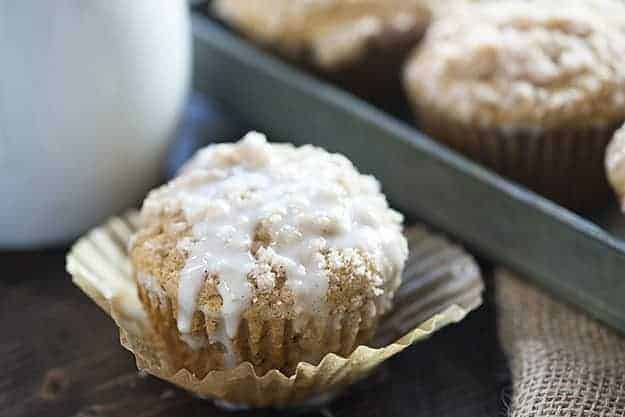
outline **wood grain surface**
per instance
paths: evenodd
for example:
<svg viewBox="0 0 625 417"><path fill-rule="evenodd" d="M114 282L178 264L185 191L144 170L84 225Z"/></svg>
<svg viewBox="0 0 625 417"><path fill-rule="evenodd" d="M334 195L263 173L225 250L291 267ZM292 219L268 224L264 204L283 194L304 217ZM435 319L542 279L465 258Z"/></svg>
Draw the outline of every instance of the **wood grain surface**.
<svg viewBox="0 0 625 417"><path fill-rule="evenodd" d="M42 252L0 254L3 273L0 283L0 416L23 417L153 417L274 416L288 413L272 410L260 410L234 413L222 410L208 401L199 399L164 382L137 372L132 355L120 346L115 324L72 284L64 266L65 249ZM507 372L497 342L492 306L488 294L486 304L460 324L444 329L429 340L412 347L391 360L369 378L357 384L322 410L298 410L302 416L496 416L503 410L502 392L507 384Z"/></svg>

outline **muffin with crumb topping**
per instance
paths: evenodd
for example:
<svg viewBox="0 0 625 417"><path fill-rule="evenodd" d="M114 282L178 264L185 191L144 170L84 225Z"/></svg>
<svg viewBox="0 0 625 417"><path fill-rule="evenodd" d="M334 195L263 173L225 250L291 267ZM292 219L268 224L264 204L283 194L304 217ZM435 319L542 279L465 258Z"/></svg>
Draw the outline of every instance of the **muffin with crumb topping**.
<svg viewBox="0 0 625 417"><path fill-rule="evenodd" d="M155 336L154 345L164 353L172 369L186 368L200 378L212 370L231 368L245 361L252 363L258 375L275 368L289 375L301 361L315 364L329 352L347 355L372 336L381 315L390 309L394 292L399 284L407 247L402 231L402 216L390 209L375 178L359 174L346 158L311 146L295 147L289 144L268 144L262 134L250 133L239 143L214 145L201 150L169 184L150 192L141 209L141 226L129 247L141 300L150 317Z"/></svg>
<svg viewBox="0 0 625 417"><path fill-rule="evenodd" d="M605 148L615 130L625 119L625 27L619 17L611 16L617 7L625 12L625 6L612 2L609 7L586 1L575 1L563 6L551 2L536 1L481 3L461 7L433 23L426 37L405 68L404 78L407 94L415 109L420 126L433 137L559 202L575 209L586 209L605 202L609 191L602 166Z"/></svg>
<svg viewBox="0 0 625 417"><path fill-rule="evenodd" d="M400 93L400 81L401 66L410 51L422 36L430 20L430 10L425 0L216 0L213 8L220 18L253 40L280 53L293 61L309 67L367 98L378 99L392 97L395 101Z"/></svg>
<svg viewBox="0 0 625 417"><path fill-rule="evenodd" d="M605 159L606 172L610 183L620 202L622 210L625 212L625 124L620 129L615 132L613 139L608 146Z"/></svg>

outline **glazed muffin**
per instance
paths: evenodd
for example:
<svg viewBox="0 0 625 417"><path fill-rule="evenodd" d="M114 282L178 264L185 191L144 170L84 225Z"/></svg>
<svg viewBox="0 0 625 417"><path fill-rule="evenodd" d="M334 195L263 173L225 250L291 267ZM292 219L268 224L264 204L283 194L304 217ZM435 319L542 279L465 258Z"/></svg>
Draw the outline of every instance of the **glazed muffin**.
<svg viewBox="0 0 625 417"><path fill-rule="evenodd" d="M625 32L619 18L607 16L606 11L621 6L614 3L607 9L582 1L567 3L566 7L544 1L477 3L463 7L433 23L426 37L405 68L404 78L407 94L414 107L420 127L434 138L557 201L574 209L586 209L606 202L609 190L602 165L605 149L614 131L625 119Z"/></svg>
<svg viewBox="0 0 625 417"><path fill-rule="evenodd" d="M288 374L302 361L315 364L329 352L347 355L372 336L381 315L390 309L407 254L407 245L402 233L402 216L389 208L376 179L360 174L346 158L311 146L295 147L289 144L268 144L262 134L250 133L237 144L213 145L200 151L169 184L150 192L141 209L142 226L131 241L130 254L142 303L149 315L156 336L152 343L164 352L172 369L186 368L200 378L211 370L231 368L245 361L252 363L258 375L274 368Z"/></svg>
<svg viewBox="0 0 625 417"><path fill-rule="evenodd" d="M622 210L625 211L625 125L616 131L613 139L607 148L605 161L607 177L620 202Z"/></svg>
<svg viewBox="0 0 625 417"><path fill-rule="evenodd" d="M401 91L400 84L401 65L410 51L422 36L430 20L430 12L424 0L216 0L213 5L217 15L253 40L276 51L293 61L311 68L363 96L373 99L392 97L396 100Z"/></svg>

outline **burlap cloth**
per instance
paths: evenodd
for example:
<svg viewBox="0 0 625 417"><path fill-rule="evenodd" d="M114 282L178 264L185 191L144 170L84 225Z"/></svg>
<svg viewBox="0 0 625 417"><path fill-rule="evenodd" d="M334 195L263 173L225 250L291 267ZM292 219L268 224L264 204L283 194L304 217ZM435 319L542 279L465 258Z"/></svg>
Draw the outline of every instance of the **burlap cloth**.
<svg viewBox="0 0 625 417"><path fill-rule="evenodd" d="M573 307L557 301L545 292L508 272L500 270L495 273L496 300L499 310L499 336L508 359L512 378L512 393L507 402L509 415L513 417L564 416L625 416L625 338L615 331L599 323Z"/></svg>

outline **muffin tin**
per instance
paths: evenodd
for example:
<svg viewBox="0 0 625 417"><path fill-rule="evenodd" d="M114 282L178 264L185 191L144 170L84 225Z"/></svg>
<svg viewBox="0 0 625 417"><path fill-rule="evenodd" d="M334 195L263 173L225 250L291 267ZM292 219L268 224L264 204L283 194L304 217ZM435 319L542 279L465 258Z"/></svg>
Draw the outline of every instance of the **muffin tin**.
<svg viewBox="0 0 625 417"><path fill-rule="evenodd" d="M532 278L561 297L585 309L598 318L625 332L625 280L621 278L625 267L625 224L616 204L590 218L581 217L536 194L501 177L426 137L402 116L402 111L388 113L300 70L261 50L236 35L202 11L193 14L195 88L213 97L247 123L276 140L282 139L298 143L312 143L347 155L361 171L374 174L382 183L385 192L394 206L411 218L423 220L461 240L478 253Z"/></svg>

